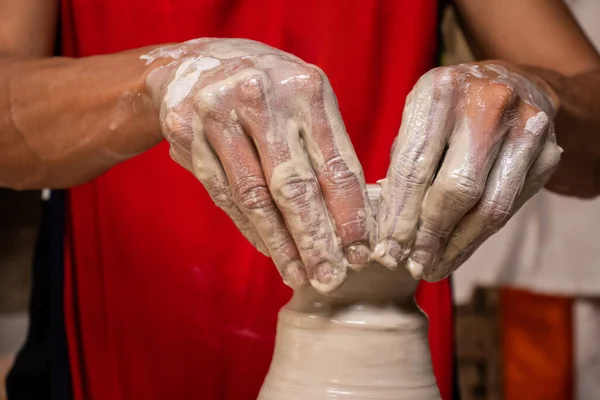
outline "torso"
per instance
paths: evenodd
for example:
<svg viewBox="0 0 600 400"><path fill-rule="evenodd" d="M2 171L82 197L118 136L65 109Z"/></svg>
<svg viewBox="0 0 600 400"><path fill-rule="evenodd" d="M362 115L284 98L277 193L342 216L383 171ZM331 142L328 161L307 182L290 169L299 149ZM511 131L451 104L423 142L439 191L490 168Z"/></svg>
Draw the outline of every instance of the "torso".
<svg viewBox="0 0 600 400"><path fill-rule="evenodd" d="M149 152L120 165L93 182L70 190L70 235L67 245L71 255L67 270L66 321L76 399L255 399L272 355L276 313L290 295L270 261L251 248L224 214L217 209L194 177L170 160L165 142ZM341 112L369 183L386 176L390 146L399 128L405 96L419 77L434 65L436 46L437 1L400 0L146 0L63 0L63 52L70 56L87 56L114 52L158 43L177 42L198 37L247 37L283 49L321 67L326 72L337 95ZM432 327L439 333L431 335L436 374L445 399L449 399L450 332L450 309L447 283L430 287L427 298Z"/></svg>

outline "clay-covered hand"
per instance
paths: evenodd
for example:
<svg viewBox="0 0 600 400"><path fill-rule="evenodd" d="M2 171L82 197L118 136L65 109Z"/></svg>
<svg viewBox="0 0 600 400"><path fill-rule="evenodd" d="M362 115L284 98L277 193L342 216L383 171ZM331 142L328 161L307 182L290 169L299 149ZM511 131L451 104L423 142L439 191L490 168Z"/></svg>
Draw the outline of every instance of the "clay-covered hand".
<svg viewBox="0 0 600 400"><path fill-rule="evenodd" d="M401 129L392 149L390 169L383 184L384 198L377 217L379 228L374 256L390 268L405 260L412 277L435 281L445 278L460 265L490 236L501 228L528 198L542 188L558 165L561 150L556 143L553 122L555 107L542 89L507 65L487 64L465 64L431 70L421 78L407 98Z"/></svg>
<svg viewBox="0 0 600 400"><path fill-rule="evenodd" d="M159 107L163 133L170 144L172 158L195 175L207 190L214 202L228 214L248 240L266 255L270 255L286 282L293 287L310 283L322 291L332 290L344 281L347 266L362 266L368 259L373 220L367 198L363 173L342 121L334 94L324 72L294 56L258 42L241 39L200 39L155 50L146 56L149 62L163 63L148 76L148 86Z"/></svg>

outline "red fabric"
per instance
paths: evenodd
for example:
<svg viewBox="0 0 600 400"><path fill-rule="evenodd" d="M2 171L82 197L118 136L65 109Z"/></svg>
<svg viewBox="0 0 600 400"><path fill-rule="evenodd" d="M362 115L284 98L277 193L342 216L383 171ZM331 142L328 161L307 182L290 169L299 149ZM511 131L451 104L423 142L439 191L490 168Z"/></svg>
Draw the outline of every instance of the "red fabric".
<svg viewBox="0 0 600 400"><path fill-rule="evenodd" d="M187 399L254 399L267 371L273 348L276 313L290 295L270 261L249 246L224 214L214 207L198 181L169 159L167 147L164 143L149 152L120 165L93 182L70 190L70 228L65 300L70 354L76 400ZM108 53L159 43L176 42L203 36L251 38L279 47L325 69L339 100L339 106L370 183L386 175L389 150L399 126L405 97L419 76L432 67L435 53L437 1L387 0L62 0L64 54L77 57ZM448 283L421 287L419 298L430 317L430 335L436 375L445 400L451 399L452 340L451 309Z"/></svg>

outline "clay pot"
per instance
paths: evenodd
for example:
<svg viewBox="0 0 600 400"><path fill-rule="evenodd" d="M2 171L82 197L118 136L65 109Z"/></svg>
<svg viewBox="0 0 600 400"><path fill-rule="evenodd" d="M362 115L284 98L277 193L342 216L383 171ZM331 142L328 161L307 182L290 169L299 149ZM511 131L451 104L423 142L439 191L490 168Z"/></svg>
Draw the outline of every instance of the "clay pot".
<svg viewBox="0 0 600 400"><path fill-rule="evenodd" d="M417 283L403 267L392 271L376 263L372 263L359 272L350 271L346 282L338 289L332 293L324 295L311 288L295 292L291 300L279 313L275 350L270 369L259 395L258 400L319 400L324 399L381 400L438 400L440 396L433 372L427 336L427 318L416 305L414 298ZM381 189L378 185L369 185L368 189L374 212L376 212Z"/></svg>

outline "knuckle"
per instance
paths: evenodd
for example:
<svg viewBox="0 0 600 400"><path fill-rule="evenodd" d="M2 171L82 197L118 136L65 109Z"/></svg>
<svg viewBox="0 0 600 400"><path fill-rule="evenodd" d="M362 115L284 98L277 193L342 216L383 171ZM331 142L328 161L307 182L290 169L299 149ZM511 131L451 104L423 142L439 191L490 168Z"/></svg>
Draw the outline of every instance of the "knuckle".
<svg viewBox="0 0 600 400"><path fill-rule="evenodd" d="M319 196L320 188L316 179L301 177L296 175L287 180L278 184L275 190L281 194L282 198L288 202L304 204L311 202Z"/></svg>
<svg viewBox="0 0 600 400"><path fill-rule="evenodd" d="M211 198L216 206L225 211L228 212L232 209L233 205L232 199L231 198L228 193L227 193L223 191L219 191L218 193L211 194Z"/></svg>
<svg viewBox="0 0 600 400"><path fill-rule="evenodd" d="M460 206L470 207L474 205L482 195L484 188L484 186L469 176L461 175L455 175L445 180L441 186L441 190L443 195L459 205Z"/></svg>
<svg viewBox="0 0 600 400"><path fill-rule="evenodd" d="M224 185L219 180L214 177L202 179L199 178L201 182L207 191L211 199L215 205L219 208L223 210L228 214L230 214L231 210L235 208L235 206L231 197L231 193L228 188Z"/></svg>
<svg viewBox="0 0 600 400"><path fill-rule="evenodd" d="M447 100L452 97L455 91L456 83L460 81L463 74L456 67L437 67L424 74L417 82L409 96L411 98L417 95L417 93L425 94L430 93L434 93L438 100Z"/></svg>
<svg viewBox="0 0 600 400"><path fill-rule="evenodd" d="M324 71L317 66L310 64L305 64L301 69L301 74L305 76L305 79L308 83L307 90L311 90L317 93L321 93L326 82L328 82Z"/></svg>
<svg viewBox="0 0 600 400"><path fill-rule="evenodd" d="M434 245L439 246L442 244L437 242L440 241L450 236L453 226L443 221L442 222L442 218L429 217L423 215L420 220L419 233L419 238L424 242L429 245Z"/></svg>
<svg viewBox="0 0 600 400"><path fill-rule="evenodd" d="M506 224L511 217L512 213L510 207L497 201L490 201L482 206L483 221L482 222L490 227L491 230L495 232Z"/></svg>
<svg viewBox="0 0 600 400"><path fill-rule="evenodd" d="M454 83L463 75L457 68L451 67L437 67L431 71L434 77L435 84L443 88L446 87L451 87L453 83Z"/></svg>
<svg viewBox="0 0 600 400"><path fill-rule="evenodd" d="M499 82L492 82L485 80L481 80L479 89L481 98L486 108L490 110L490 112L497 114L502 114L513 102L515 98L515 90L511 85Z"/></svg>
<svg viewBox="0 0 600 400"><path fill-rule="evenodd" d="M313 64L306 64L304 68L303 73L312 81L319 82L323 82L326 80L326 76L323 70L319 67Z"/></svg>
<svg viewBox="0 0 600 400"><path fill-rule="evenodd" d="M253 75L246 77L238 82L238 86L240 93L241 98L246 102L253 102L260 101L264 98L268 83L268 79L263 73L258 73Z"/></svg>
<svg viewBox="0 0 600 400"><path fill-rule="evenodd" d="M296 241L296 246L300 253L311 256L311 258L318 258L320 254L309 254L315 251L318 253L319 249L327 248L330 241L328 238L324 238L321 234L317 229L309 229L299 235Z"/></svg>
<svg viewBox="0 0 600 400"><path fill-rule="evenodd" d="M337 156L330 159L324 163L322 175L328 183L330 183L338 189L344 189L352 187L358 183L357 177L350 169L348 165L341 156Z"/></svg>
<svg viewBox="0 0 600 400"><path fill-rule="evenodd" d="M167 138L182 130L186 124L185 125L181 118L176 112L172 111L168 111L162 120L162 129L164 133Z"/></svg>
<svg viewBox="0 0 600 400"><path fill-rule="evenodd" d="M290 253L290 249L296 248L292 238L286 234L284 235L277 235L268 239L266 243L270 253L277 258L281 257L281 255L286 255ZM286 259L289 257L285 257Z"/></svg>
<svg viewBox="0 0 600 400"><path fill-rule="evenodd" d="M218 115L220 102L219 95L211 91L205 89L201 89L195 97L194 109L200 116L205 117L216 119L215 116Z"/></svg>
<svg viewBox="0 0 600 400"><path fill-rule="evenodd" d="M428 180L428 175L426 169L422 167L417 159L413 158L406 154L400 154L392 165L392 171L396 176L397 179L403 181L408 185L415 186L425 185Z"/></svg>
<svg viewBox="0 0 600 400"><path fill-rule="evenodd" d="M515 74L513 72L509 72L507 68L504 66L496 64L485 64L484 66L483 64L483 69L488 72L494 73L498 76L501 77L505 77L510 76Z"/></svg>
<svg viewBox="0 0 600 400"><path fill-rule="evenodd" d="M433 70L433 86L435 89L434 93L437 100L440 101L450 101L455 96L457 83L464 79L464 74L460 69L453 67L439 67ZM424 90L430 90L426 85Z"/></svg>
<svg viewBox="0 0 600 400"><path fill-rule="evenodd" d="M233 191L236 201L244 211L249 212L270 210L274 208L272 197L266 184L260 178L245 178L233 188Z"/></svg>

